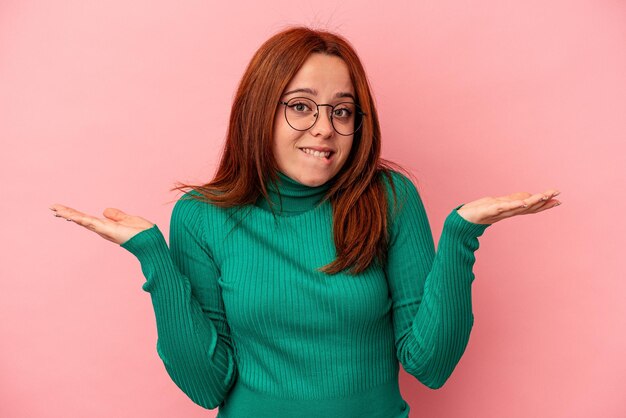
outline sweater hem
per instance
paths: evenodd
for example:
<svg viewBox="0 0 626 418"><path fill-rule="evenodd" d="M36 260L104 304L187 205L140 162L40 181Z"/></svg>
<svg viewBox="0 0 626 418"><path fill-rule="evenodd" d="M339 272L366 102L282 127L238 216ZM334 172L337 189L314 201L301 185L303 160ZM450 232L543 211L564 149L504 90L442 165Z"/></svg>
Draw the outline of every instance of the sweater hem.
<svg viewBox="0 0 626 418"><path fill-rule="evenodd" d="M301 400L281 398L266 394L259 393L249 388L240 381L236 382L228 396L219 408L217 418L242 418L247 417L264 418L287 417L309 418L330 417L355 418L408 418L410 409L408 403L402 398L397 377L390 381L372 388L346 397L325 399L309 399Z"/></svg>

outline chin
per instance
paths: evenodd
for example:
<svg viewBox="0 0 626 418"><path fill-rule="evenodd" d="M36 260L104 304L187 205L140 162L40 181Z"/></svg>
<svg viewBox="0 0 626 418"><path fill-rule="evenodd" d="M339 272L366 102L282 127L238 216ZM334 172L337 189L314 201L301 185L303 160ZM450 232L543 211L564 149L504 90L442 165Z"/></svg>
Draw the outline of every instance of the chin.
<svg viewBox="0 0 626 418"><path fill-rule="evenodd" d="M297 180L302 184L311 187L315 187L320 186L324 184L331 179L326 177L322 178L317 177L311 178L312 177L305 178L307 177L303 178L298 178Z"/></svg>
<svg viewBox="0 0 626 418"><path fill-rule="evenodd" d="M325 181L323 180L312 180L308 179L310 180L299 180L301 184L311 187L316 187L321 185L325 183Z"/></svg>

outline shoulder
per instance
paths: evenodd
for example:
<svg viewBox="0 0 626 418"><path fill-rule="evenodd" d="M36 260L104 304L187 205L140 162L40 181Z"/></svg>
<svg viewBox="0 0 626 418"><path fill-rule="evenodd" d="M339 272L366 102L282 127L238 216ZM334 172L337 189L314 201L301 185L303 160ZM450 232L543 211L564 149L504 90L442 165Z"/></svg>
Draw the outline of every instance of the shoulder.
<svg viewBox="0 0 626 418"><path fill-rule="evenodd" d="M200 200L201 196L197 191L193 190L188 192L184 192L177 200L174 205L172 211L170 223L170 228L176 228L183 225L185 228L199 232L205 221L206 217L206 204Z"/></svg>
<svg viewBox="0 0 626 418"><path fill-rule="evenodd" d="M216 211L225 209L218 206L206 195L195 189L191 189L180 196L174 205L174 209L179 211L196 212L207 212Z"/></svg>
<svg viewBox="0 0 626 418"><path fill-rule="evenodd" d="M408 174L395 170L388 169L386 174L381 174L382 178L381 180L385 185L387 196L387 218L390 235L390 243L394 242L397 236L413 229L417 225L418 230L427 230L429 226L425 205L415 184L412 179L414 177L409 173Z"/></svg>
<svg viewBox="0 0 626 418"><path fill-rule="evenodd" d="M191 191L184 192L177 200L174 206L174 211L185 211L183 212L196 211L200 210L206 202L203 201L203 197L199 191L195 190L189 190Z"/></svg>
<svg viewBox="0 0 626 418"><path fill-rule="evenodd" d="M405 174L399 171L393 169L386 168L379 170L379 175L381 179L387 188L400 188L404 190L411 187L415 188L414 187L412 180Z"/></svg>
<svg viewBox="0 0 626 418"><path fill-rule="evenodd" d="M218 206L208 197L196 189L191 189L180 196L175 203L173 209L172 216L178 220L183 220L188 223L192 223L209 220L214 220L219 219L227 215L229 209Z"/></svg>
<svg viewBox="0 0 626 418"><path fill-rule="evenodd" d="M395 209L395 211L399 211L408 201L416 202L417 201L421 203L421 199L417 188L411 178L402 172L391 169L382 169L379 174L382 184L384 185L389 209Z"/></svg>
<svg viewBox="0 0 626 418"><path fill-rule="evenodd" d="M229 207L218 206L208 197L196 189L193 189L184 193L179 197L174 206L172 213L172 222L181 222L199 229L206 229L218 233L220 228L231 225L238 219L238 210L242 208L237 206Z"/></svg>

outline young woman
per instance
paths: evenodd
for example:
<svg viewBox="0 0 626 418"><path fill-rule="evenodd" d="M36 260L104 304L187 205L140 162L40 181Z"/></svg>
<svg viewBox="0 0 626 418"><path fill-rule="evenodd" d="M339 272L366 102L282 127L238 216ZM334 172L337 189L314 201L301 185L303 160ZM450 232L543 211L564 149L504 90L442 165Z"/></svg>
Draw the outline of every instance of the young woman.
<svg viewBox="0 0 626 418"><path fill-rule="evenodd" d="M516 193L501 197L488 197L456 207L446 218L436 253L425 207L415 186L396 164L380 158L381 137L377 113L363 66L351 45L337 34L295 26L273 36L258 49L243 76L232 107L229 129L219 168L212 181L204 185L182 185L174 189L191 189L175 203L171 217L169 247L156 224L110 207L104 211L105 218L96 218L57 203L51 207L55 215L76 223L125 248L137 257L147 280L142 288L151 294L158 332L157 351L173 381L196 403L208 409L219 407L219 418L264 417L408 417L409 407L400 394L398 383L399 365L433 390L444 385L465 351L473 323L471 288L478 238L491 224L513 216L540 212L558 205L555 189L536 194Z"/></svg>

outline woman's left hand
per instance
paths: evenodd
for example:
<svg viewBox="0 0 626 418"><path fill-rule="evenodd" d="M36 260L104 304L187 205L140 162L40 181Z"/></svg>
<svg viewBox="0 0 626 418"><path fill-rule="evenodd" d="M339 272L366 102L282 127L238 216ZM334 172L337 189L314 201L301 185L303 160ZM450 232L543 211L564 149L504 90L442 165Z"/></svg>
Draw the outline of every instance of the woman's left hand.
<svg viewBox="0 0 626 418"><path fill-rule="evenodd" d="M456 211L467 221L478 224L492 224L506 218L521 215L536 213L558 206L561 202L552 198L561 193L553 188L545 192L532 195L527 192L520 192L500 197L486 197L463 205L463 206Z"/></svg>

